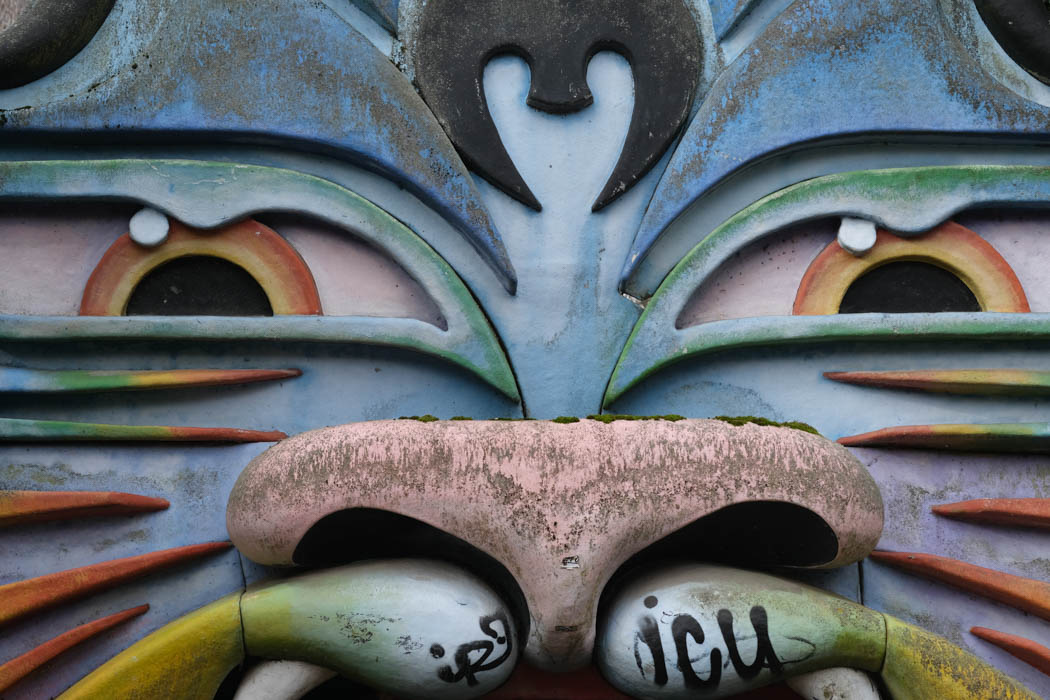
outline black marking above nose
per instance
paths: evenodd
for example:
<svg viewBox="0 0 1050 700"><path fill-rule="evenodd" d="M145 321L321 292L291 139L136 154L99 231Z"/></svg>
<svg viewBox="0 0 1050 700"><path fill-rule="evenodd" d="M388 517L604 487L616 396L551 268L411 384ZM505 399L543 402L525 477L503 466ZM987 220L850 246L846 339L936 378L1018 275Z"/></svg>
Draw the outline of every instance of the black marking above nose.
<svg viewBox="0 0 1050 700"><path fill-rule="evenodd" d="M541 205L522 178L503 145L484 97L483 70L490 59L499 54L515 54L527 61L533 73L527 103L535 109L557 114L577 112L594 102L585 78L589 61L598 51L609 50L622 54L632 65L635 87L635 105L629 130L619 161L593 207L596 212L626 192L656 164L684 124L694 98L702 68L702 42L691 12L681 0L431 0L423 8L412 48L416 85L470 168L504 192L532 208L541 211Z"/></svg>

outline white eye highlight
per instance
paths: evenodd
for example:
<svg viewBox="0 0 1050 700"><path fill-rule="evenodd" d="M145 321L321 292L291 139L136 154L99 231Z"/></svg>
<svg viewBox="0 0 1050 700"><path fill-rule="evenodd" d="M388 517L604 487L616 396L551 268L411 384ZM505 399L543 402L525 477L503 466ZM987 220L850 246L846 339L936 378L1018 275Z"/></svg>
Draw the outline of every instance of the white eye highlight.
<svg viewBox="0 0 1050 700"><path fill-rule="evenodd" d="M169 232L169 224L167 216L156 210L148 207L142 209L131 217L129 225L130 237L136 243L145 247L155 247L161 245L167 240Z"/></svg>
<svg viewBox="0 0 1050 700"><path fill-rule="evenodd" d="M838 242L841 247L854 256L860 257L869 252L875 245L877 238L876 226L873 222L862 219L843 217L840 226L837 237Z"/></svg>

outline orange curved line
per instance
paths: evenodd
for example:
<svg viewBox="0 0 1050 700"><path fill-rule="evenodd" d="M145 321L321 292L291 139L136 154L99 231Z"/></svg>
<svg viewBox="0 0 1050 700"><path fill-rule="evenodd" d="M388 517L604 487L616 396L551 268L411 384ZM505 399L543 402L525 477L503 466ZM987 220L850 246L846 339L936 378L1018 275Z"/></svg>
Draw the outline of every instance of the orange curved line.
<svg viewBox="0 0 1050 700"><path fill-rule="evenodd" d="M56 520L64 520L77 518L125 515L168 509L170 503L164 499L117 492L10 491L0 490L0 527Z"/></svg>
<svg viewBox="0 0 1050 700"><path fill-rule="evenodd" d="M865 255L858 257L851 254L834 241L824 248L807 269L800 283L793 306L792 315L821 315L838 313L843 296L851 284L864 274L881 265L897 261L911 260L925 262L941 267L955 274L973 292L984 311L1003 312L1029 312L1030 308L1024 290L1010 265L994 247L976 233L950 220L917 238L906 239L880 229L874 247Z"/></svg>
<svg viewBox="0 0 1050 700"><path fill-rule="evenodd" d="M112 588L131 580L162 569L171 567L193 559L228 550L233 545L229 542L214 542L175 548L91 565L12 583L0 586L0 600L4 601L0 609L0 627L39 611L88 596L93 593Z"/></svg>
<svg viewBox="0 0 1050 700"><path fill-rule="evenodd" d="M1050 529L1050 499L1030 498L1019 498L1015 499L979 499L933 506L931 511L941 516L964 521L990 524Z"/></svg>
<svg viewBox="0 0 1050 700"><path fill-rule="evenodd" d="M1006 651L1017 658L1034 667L1045 674L1050 675L1050 649L1030 640L1017 636L982 627L974 627L969 631L976 636Z"/></svg>
<svg viewBox="0 0 1050 700"><path fill-rule="evenodd" d="M0 666L0 693L7 690L37 669L71 648L124 622L141 615L149 610L149 605L142 605L79 626L56 637L20 656Z"/></svg>
<svg viewBox="0 0 1050 700"><path fill-rule="evenodd" d="M322 311L319 294L312 273L294 248L276 232L256 221L249 219L212 231L197 230L171 219L167 241L155 248L147 248L135 243L127 233L116 240L106 252L92 273L85 287L79 315L94 316L123 316L132 293L140 281L155 268L177 258L192 256L208 256L224 259L245 269L264 289L275 314L320 315Z"/></svg>
<svg viewBox="0 0 1050 700"><path fill-rule="evenodd" d="M930 579L948 584L978 595L1000 602L1050 621L1050 584L930 554L891 552L876 550L869 555L872 560Z"/></svg>

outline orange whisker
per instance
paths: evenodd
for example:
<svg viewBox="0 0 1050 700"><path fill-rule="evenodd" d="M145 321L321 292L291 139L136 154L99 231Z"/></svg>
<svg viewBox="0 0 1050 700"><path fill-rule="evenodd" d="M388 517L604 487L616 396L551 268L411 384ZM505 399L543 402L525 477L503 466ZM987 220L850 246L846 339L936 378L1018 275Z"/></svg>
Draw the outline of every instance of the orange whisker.
<svg viewBox="0 0 1050 700"><path fill-rule="evenodd" d="M20 656L0 666L0 693L7 690L31 673L69 649L126 621L143 614L149 610L149 605L142 605L79 626L56 637Z"/></svg>
<svg viewBox="0 0 1050 700"><path fill-rule="evenodd" d="M0 627L41 610L84 597L96 592L112 588L128 581L193 559L227 550L232 546L230 542L215 542L186 546L125 558L100 563L12 583L0 586L0 600L4 601L0 609Z"/></svg>
<svg viewBox="0 0 1050 700"><path fill-rule="evenodd" d="M874 551L869 555L871 559L933 580L949 584L970 592L1008 605L1050 621L1050 584L970 564L949 558L926 554Z"/></svg>
<svg viewBox="0 0 1050 700"><path fill-rule="evenodd" d="M1017 658L1034 667L1045 674L1050 675L1050 649L1025 638L981 627L975 627L970 630L972 634L1006 651Z"/></svg>
<svg viewBox="0 0 1050 700"><path fill-rule="evenodd" d="M164 499L117 492L9 491L0 490L0 528L31 523L89 517L115 516L157 511L167 509L170 504Z"/></svg>
<svg viewBox="0 0 1050 700"><path fill-rule="evenodd" d="M1050 499L1028 498L1016 499L980 499L933 506L932 511L936 514L944 517L971 522L1050 529Z"/></svg>

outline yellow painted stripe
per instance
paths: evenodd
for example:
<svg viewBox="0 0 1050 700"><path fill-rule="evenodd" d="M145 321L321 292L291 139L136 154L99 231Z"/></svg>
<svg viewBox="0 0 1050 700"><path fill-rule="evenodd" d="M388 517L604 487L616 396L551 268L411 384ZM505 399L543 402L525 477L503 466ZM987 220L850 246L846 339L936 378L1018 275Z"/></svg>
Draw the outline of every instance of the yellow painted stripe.
<svg viewBox="0 0 1050 700"><path fill-rule="evenodd" d="M244 659L244 653L239 604L241 595L238 591L172 622L122 652L90 674L60 696L60 700L212 700L225 677Z"/></svg>
<svg viewBox="0 0 1050 700"><path fill-rule="evenodd" d="M1039 700L1038 696L998 670L941 637L885 615L887 623L887 650L882 677L895 700L973 700L977 698L1001 700Z"/></svg>

